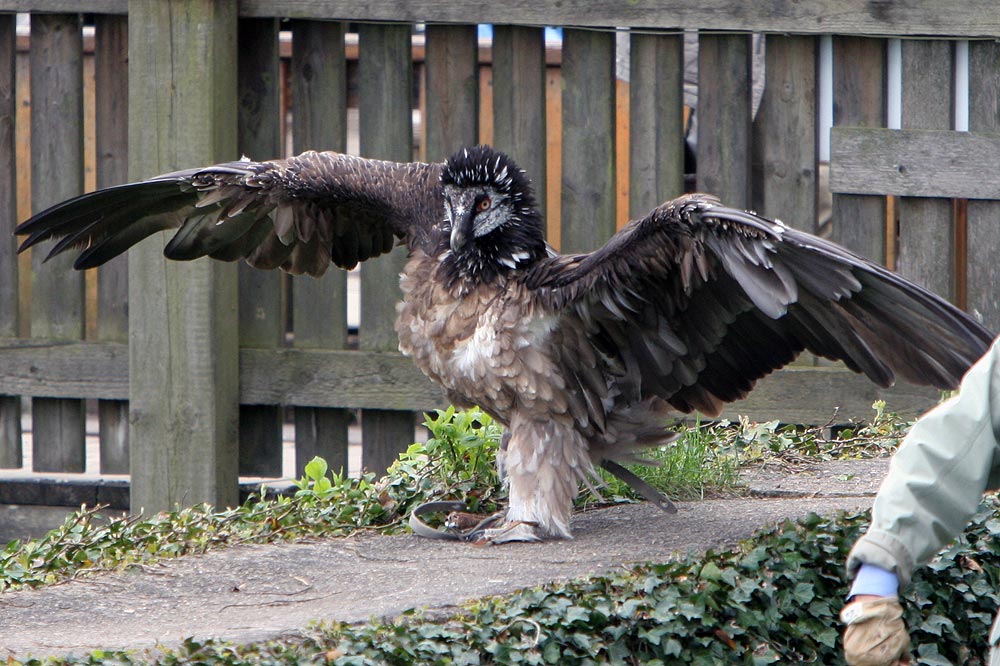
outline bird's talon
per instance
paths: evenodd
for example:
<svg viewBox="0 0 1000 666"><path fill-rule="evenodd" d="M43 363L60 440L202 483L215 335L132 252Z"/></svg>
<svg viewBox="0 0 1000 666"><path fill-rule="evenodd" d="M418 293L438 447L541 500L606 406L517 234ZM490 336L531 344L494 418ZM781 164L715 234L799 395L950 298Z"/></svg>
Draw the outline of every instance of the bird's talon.
<svg viewBox="0 0 1000 666"><path fill-rule="evenodd" d="M531 542L544 540L539 531L539 526L537 522L529 521L512 521L495 528L482 530L475 537L473 544L478 546L497 545L509 542Z"/></svg>
<svg viewBox="0 0 1000 666"><path fill-rule="evenodd" d="M504 512L498 512L482 519L477 524L466 530L460 533L461 540L469 542L479 546L478 542L482 535L491 530L496 525L502 521L504 517Z"/></svg>

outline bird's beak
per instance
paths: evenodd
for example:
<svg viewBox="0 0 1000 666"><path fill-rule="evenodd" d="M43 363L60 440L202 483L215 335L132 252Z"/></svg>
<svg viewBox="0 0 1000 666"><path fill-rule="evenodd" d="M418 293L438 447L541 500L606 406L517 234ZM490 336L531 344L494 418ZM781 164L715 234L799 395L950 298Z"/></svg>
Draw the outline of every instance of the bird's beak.
<svg viewBox="0 0 1000 666"><path fill-rule="evenodd" d="M453 208L452 227L450 238L450 245L452 252L458 252L466 246L470 238L471 222L472 213L458 207Z"/></svg>
<svg viewBox="0 0 1000 666"><path fill-rule="evenodd" d="M453 253L459 251L464 246L467 241L467 235L462 227L460 223L456 224L453 224L450 237L450 246Z"/></svg>

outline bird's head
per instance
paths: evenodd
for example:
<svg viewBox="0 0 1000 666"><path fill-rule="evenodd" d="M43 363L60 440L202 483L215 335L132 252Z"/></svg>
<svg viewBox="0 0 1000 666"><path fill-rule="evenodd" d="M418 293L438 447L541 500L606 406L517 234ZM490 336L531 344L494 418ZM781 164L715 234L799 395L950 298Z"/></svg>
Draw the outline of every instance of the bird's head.
<svg viewBox="0 0 1000 666"><path fill-rule="evenodd" d="M512 270L526 267L546 255L546 250L543 227L528 177L508 156L487 146L461 149L448 159L441 175L444 199L445 226L448 230L451 255L460 273L466 277L488 280Z"/></svg>

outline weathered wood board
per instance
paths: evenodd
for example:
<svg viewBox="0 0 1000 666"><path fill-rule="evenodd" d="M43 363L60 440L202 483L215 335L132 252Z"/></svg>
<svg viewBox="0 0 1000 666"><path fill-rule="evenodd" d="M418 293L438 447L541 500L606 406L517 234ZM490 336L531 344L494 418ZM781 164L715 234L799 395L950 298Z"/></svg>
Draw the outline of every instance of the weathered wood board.
<svg viewBox="0 0 1000 666"><path fill-rule="evenodd" d="M128 182L128 30L127 17L118 15L97 15L95 19L94 57L95 61L95 120L96 186L102 188ZM98 269L97 279L98 291L97 314L99 340L125 342L128 338L128 259L120 255ZM126 474L129 469L128 401L99 401L100 472L108 474Z"/></svg>
<svg viewBox="0 0 1000 666"><path fill-rule="evenodd" d="M274 18L243 18L238 23L238 99L237 140L239 153L257 159L270 159L281 156L281 130L279 24ZM284 331L281 304L281 274L275 271L259 271L240 261L238 265L239 321L239 343L241 347L273 348L282 344ZM282 440L283 410L274 404L239 408L239 469L242 476L282 476Z"/></svg>
<svg viewBox="0 0 1000 666"><path fill-rule="evenodd" d="M901 197L899 201L898 249L896 270L905 277L952 301L957 301L955 261L955 230L951 200L942 198ZM904 129L953 129L953 44L943 40L902 40L901 122Z"/></svg>
<svg viewBox="0 0 1000 666"><path fill-rule="evenodd" d="M457 26L428 25L426 31L426 111L423 153L424 161L442 161L458 148L478 144L480 104L479 83L479 54L477 30L475 25Z"/></svg>
<svg viewBox="0 0 1000 666"><path fill-rule="evenodd" d="M886 40L851 36L833 37L833 114L834 132L831 136L830 188L833 193L831 239L880 264L887 261L886 204L884 191L872 196L848 194L833 184L834 172L843 167L839 154L834 153L833 146L838 126L865 127L884 127L886 112Z"/></svg>
<svg viewBox="0 0 1000 666"><path fill-rule="evenodd" d="M36 212L83 192L83 60L81 19L77 14L36 14L31 17L33 41L30 57L31 69L31 139L32 209ZM32 250L32 296L31 337L70 340L83 338L85 301L83 274L72 271L73 258L66 254L45 262L45 257L52 244L48 242ZM32 466L35 471L85 471L85 416L83 400L55 401L39 397L32 402L33 451Z"/></svg>
<svg viewBox="0 0 1000 666"><path fill-rule="evenodd" d="M810 232L816 232L817 180L817 65L818 37L771 35L766 38L766 82L753 126L753 209L762 214L782 220L791 226Z"/></svg>
<svg viewBox="0 0 1000 666"><path fill-rule="evenodd" d="M17 171L15 134L16 100L16 29L14 15L0 15L0 166L0 252L0 337L16 337L19 333L20 322L19 307L19 267L16 255L17 244L12 231L17 221L16 200L17 185L16 180ZM0 468L18 468L22 466L21 400L18 395L5 395L0 390Z"/></svg>
<svg viewBox="0 0 1000 666"><path fill-rule="evenodd" d="M699 34L698 69L699 91L697 115L698 136L697 187L699 191L714 193L728 205L740 208L751 208L751 36L749 35L703 32Z"/></svg>
<svg viewBox="0 0 1000 666"><path fill-rule="evenodd" d="M876 35L936 35L957 37L1000 36L1000 17L992 0L974 0L958 3L943 3L936 0L909 0L905 2L872 2L868 0L818 0L810 3L764 0L749 4L736 0L644 0L628 3L585 0L561 0L543 3L526 0L486 4L472 0L406 0L390 3L358 3L351 0L241 0L241 15L393 21L589 26L594 27L624 25L647 27L673 26L694 29L709 27L717 30L786 33L846 33ZM21 11L47 7L69 11L77 5L69 0L1 0L0 8ZM127 11L126 0L94 0L94 11Z"/></svg>
<svg viewBox="0 0 1000 666"><path fill-rule="evenodd" d="M366 156L397 161L413 160L411 29L409 25L362 24L359 28L359 96L361 153ZM398 338L395 332L396 304L399 299L399 277L406 260L404 248L398 247L388 254L367 262L361 267L361 319L359 337L361 349L371 351L389 351L398 349ZM415 418L411 412L394 410L386 403L381 408L362 412L362 467L377 474L382 473L413 440Z"/></svg>
<svg viewBox="0 0 1000 666"><path fill-rule="evenodd" d="M493 46L492 93L493 145L498 149L509 153L533 180L543 219L547 213L545 190L548 172L547 151L541 148L546 145L547 131L546 96L546 53L543 30L539 28L501 25L494 28Z"/></svg>
<svg viewBox="0 0 1000 666"><path fill-rule="evenodd" d="M601 246L614 232L616 227L615 158L615 39L612 33L566 29L563 33L562 156L561 251L567 253L591 251Z"/></svg>
<svg viewBox="0 0 1000 666"><path fill-rule="evenodd" d="M833 191L853 194L982 199L1000 199L1000 170L995 173L982 167L1000 153L1000 133L958 132L947 130L895 130L872 128L834 127L831 134L831 187Z"/></svg>
<svg viewBox="0 0 1000 666"><path fill-rule="evenodd" d="M648 28L700 29L709 26L714 30L790 34L850 34L880 36L932 35L957 38L1000 37L1000 19L991 0L975 0L951 4L930 0L914 0L892 3L874 3L869 0L821 0L809 3L790 3L783 0L766 0L753 3L752 7L735 0L709 0L693 3L688 0L647 0L624 4L617 2L584 0L541 2L523 0L485 5L474 0L406 0L390 3L358 3L351 0L240 0L239 16L370 21L394 21L473 24L478 23L601 27L625 25ZM75 12L80 10L79 0L0 0L0 11L31 12ZM86 10L93 13L126 14L129 0L88 0Z"/></svg>
<svg viewBox="0 0 1000 666"><path fill-rule="evenodd" d="M347 66L344 51L345 25L337 22L311 21L293 21L292 26L293 44L290 70L293 115L293 150L299 152L309 149L345 151L347 143ZM347 277L344 271L332 267L321 279L299 276L291 278L294 345L298 348L343 348L347 342ZM295 468L300 471L315 456L323 457L334 470L347 468L349 412L338 409L321 409L295 406Z"/></svg>
<svg viewBox="0 0 1000 666"><path fill-rule="evenodd" d="M164 232L137 245L129 251L130 348L131 507L153 512L201 502L230 507L238 502L238 387L237 266L207 259L181 264L164 260L162 253L167 236ZM236 0L180 0L168 4L153 0L133 0L129 6L129 178L140 179L175 169L236 159L237 25Z"/></svg>
<svg viewBox="0 0 1000 666"><path fill-rule="evenodd" d="M395 410L422 411L447 405L441 390L424 377L410 360L395 352L367 352L347 350L304 350L288 348L277 350L244 349L240 351L240 403L245 404L270 404L281 403L330 408L368 409L388 407ZM911 415L931 407L940 396L937 390L901 384L885 391L861 376L838 367L797 367L783 369L760 381L748 398L727 408L727 417L745 413L755 420L779 419L785 422L816 424L828 422L837 408L844 419L870 417L873 400L884 397L892 410ZM125 344L92 342L40 344L22 340L0 340L0 365L11 370L0 376L0 393L57 397L88 396L120 400L128 395L128 350ZM802 395L814 396L810 401L801 400Z"/></svg>
<svg viewBox="0 0 1000 666"><path fill-rule="evenodd" d="M1000 201L969 201L967 211L967 251L966 264L967 306L970 311L978 313L991 331L1000 332L1000 247ZM994 42L970 43L969 66L970 91L969 110L969 129L974 132L988 132L1000 136L1000 44ZM998 178L998 169L980 171L980 176L986 175ZM993 152L990 157L995 165L999 152ZM998 184L996 198L1000 199L1000 184Z"/></svg>
<svg viewBox="0 0 1000 666"><path fill-rule="evenodd" d="M683 39L680 35L652 35L633 33L630 37L629 126L629 215L634 219L644 215L664 201L678 196L684 192L683 77L684 66Z"/></svg>

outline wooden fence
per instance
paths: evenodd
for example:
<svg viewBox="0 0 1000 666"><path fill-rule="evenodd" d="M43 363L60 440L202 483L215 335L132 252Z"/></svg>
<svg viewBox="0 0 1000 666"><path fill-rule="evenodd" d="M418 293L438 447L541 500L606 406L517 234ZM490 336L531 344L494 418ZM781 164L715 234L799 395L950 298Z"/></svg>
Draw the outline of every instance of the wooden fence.
<svg viewBox="0 0 1000 666"><path fill-rule="evenodd" d="M442 159L456 147L486 139L512 154L545 189L551 237L565 251L591 250L629 216L683 192L683 31L698 31L697 187L813 231L819 182L818 52L823 35L833 35L832 236L981 314L993 329L1000 325L996 300L999 196L1000 18L990 2L873 4L859 0L808 3L663 0L612 5L592 2L473 3L465 0L358 3L335 0L92 0L94 101L85 95L80 3L67 0L0 0L0 11L30 12L30 121L19 123L16 16L0 13L0 420L0 468L21 466L21 401L30 398L36 472L83 471L85 398L99 401L102 471L131 471L131 506L153 510L191 502L234 503L238 474L278 475L284 407L294 406L297 460L317 454L346 467L348 421L361 409L363 464L380 470L413 438L414 412L442 405L442 394L398 354L392 326L401 254L366 263L361 270L361 322L356 337L347 328L345 274L283 282L279 275L210 261L168 265L160 256L164 240L148 240L96 273L96 307L87 312L87 278L70 270L68 259L18 264L9 230L30 211L17 209L16 188L30 178L32 211L78 193L85 187L87 110L93 112L95 185L102 186L247 154L261 159L284 153L286 129L296 150L346 148L349 80L356 81L360 153L393 160ZM805 423L869 415L871 400L886 394L893 408L912 412L927 406L936 394L902 385L886 393L840 368L800 365L775 374L728 414ZM901 129L888 130L887 108L889 36L901 37ZM968 131L954 132L955 55L968 55ZM751 34L765 33L766 80L756 116L751 98ZM616 80L616 31L609 26L631 26L628 84ZM547 56L541 25L564 25L560 45ZM477 41L477 23L496 23L488 50ZM413 35L416 22L427 25L415 68ZM420 110L421 146L413 146L414 109ZM280 30L290 32L290 58L283 63ZM16 151L30 124L30 155Z"/></svg>

